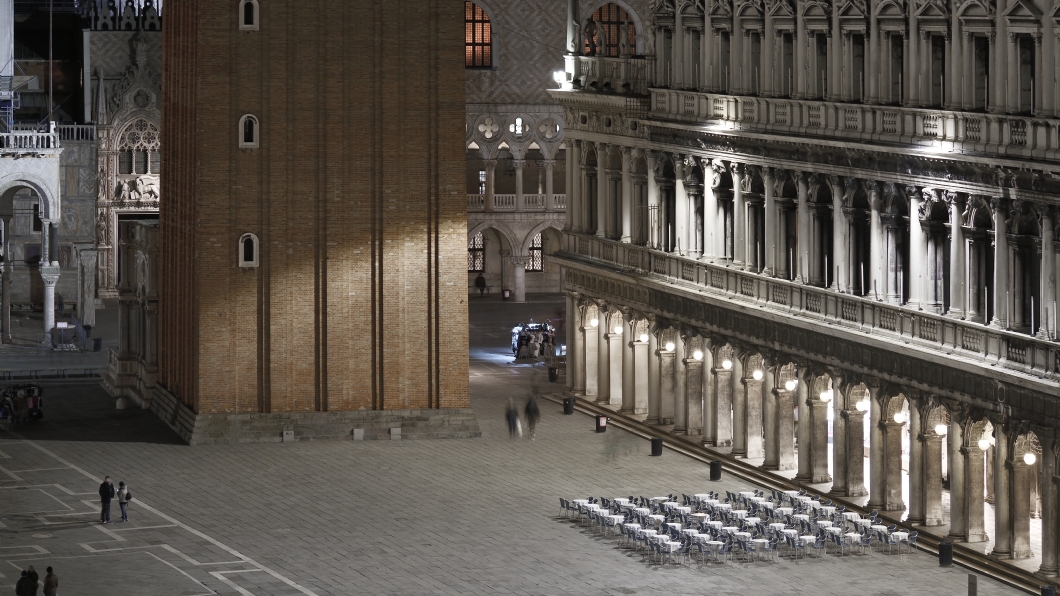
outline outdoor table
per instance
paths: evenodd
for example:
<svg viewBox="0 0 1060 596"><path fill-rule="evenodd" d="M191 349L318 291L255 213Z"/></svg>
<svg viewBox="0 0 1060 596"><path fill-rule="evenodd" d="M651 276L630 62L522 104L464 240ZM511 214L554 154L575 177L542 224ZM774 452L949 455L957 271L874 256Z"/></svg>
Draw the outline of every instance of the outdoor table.
<svg viewBox="0 0 1060 596"><path fill-rule="evenodd" d="M687 506L678 506L674 508L674 509L680 513L690 513L692 510L692 508Z"/></svg>
<svg viewBox="0 0 1060 596"><path fill-rule="evenodd" d="M716 508L724 510L730 510L732 509L732 505L728 503L719 503L715 505L715 509Z"/></svg>
<svg viewBox="0 0 1060 596"><path fill-rule="evenodd" d="M773 502L767 499L762 499L758 502L760 506L770 510L774 509L775 505Z"/></svg>
<svg viewBox="0 0 1060 596"><path fill-rule="evenodd" d="M658 525L665 521L665 516L661 515L649 515L648 518L652 520L656 524L654 525Z"/></svg>
<svg viewBox="0 0 1060 596"><path fill-rule="evenodd" d="M747 510L734 510L733 509L732 514L741 519L745 518L747 514Z"/></svg>
<svg viewBox="0 0 1060 596"><path fill-rule="evenodd" d="M865 518L860 519L854 520L854 523L859 526L862 526L867 527L871 525L872 525L872 520Z"/></svg>
<svg viewBox="0 0 1060 596"><path fill-rule="evenodd" d="M776 513L782 515L791 515L794 510L790 507L777 507L775 510Z"/></svg>
<svg viewBox="0 0 1060 596"><path fill-rule="evenodd" d="M630 500L627 498L614 498L613 500L617 503L621 505L626 505L630 503Z"/></svg>
<svg viewBox="0 0 1060 596"><path fill-rule="evenodd" d="M827 528L831 528L833 525L831 521L821 520L819 520L815 523L820 527Z"/></svg>
<svg viewBox="0 0 1060 596"><path fill-rule="evenodd" d="M770 523L769 526L771 529L778 530L782 530L786 527L784 523Z"/></svg>
<svg viewBox="0 0 1060 596"><path fill-rule="evenodd" d="M904 540L908 540L909 532L901 531L896 531L891 533L891 537L894 537L894 542L899 543ZM901 551L899 545L899 553Z"/></svg>
<svg viewBox="0 0 1060 596"><path fill-rule="evenodd" d="M755 493L752 491L745 491L739 493L741 497L743 497L749 499L755 496Z"/></svg>
<svg viewBox="0 0 1060 596"><path fill-rule="evenodd" d="M728 526L720 528L723 532L731 534L739 531L739 528L734 526Z"/></svg>
<svg viewBox="0 0 1060 596"><path fill-rule="evenodd" d="M634 509L634 512L640 515L646 515L651 513L651 509L641 507L639 508Z"/></svg>
<svg viewBox="0 0 1060 596"><path fill-rule="evenodd" d="M870 527L874 530L886 532L888 526L876 524L878 525L873 525Z"/></svg>
<svg viewBox="0 0 1060 596"><path fill-rule="evenodd" d="M848 511L843 514L846 519L850 521L856 522L861 519L859 513L855 512L850 512Z"/></svg>
<svg viewBox="0 0 1060 596"><path fill-rule="evenodd" d="M673 528L679 531L681 530L682 524L680 523L669 522L665 524L665 526Z"/></svg>
<svg viewBox="0 0 1060 596"><path fill-rule="evenodd" d="M723 522L719 521L705 521L704 524L710 527L717 529L721 529L723 525Z"/></svg>
<svg viewBox="0 0 1060 596"><path fill-rule="evenodd" d="M799 492L798 490L788 490L786 491L782 491L782 493L789 496L790 497L794 497L798 496Z"/></svg>
<svg viewBox="0 0 1060 596"><path fill-rule="evenodd" d="M861 535L857 533L851 532L852 533L848 533L844 534L845 537L853 541L860 541L861 539Z"/></svg>
<svg viewBox="0 0 1060 596"><path fill-rule="evenodd" d="M704 517L705 518L709 517L709 514L705 513L694 513L690 515L698 521L704 521Z"/></svg>
<svg viewBox="0 0 1060 596"><path fill-rule="evenodd" d="M705 543L710 549L714 559L717 560L720 549L724 544L724 542L712 540L710 541L706 541Z"/></svg>
<svg viewBox="0 0 1060 596"><path fill-rule="evenodd" d="M798 535L798 530L794 529L786 528L781 530L785 535L795 537L799 536Z"/></svg>
<svg viewBox="0 0 1060 596"><path fill-rule="evenodd" d="M654 497L649 500L653 503L657 503L669 501L669 497Z"/></svg>
<svg viewBox="0 0 1060 596"><path fill-rule="evenodd" d="M791 516L793 517L791 518L799 520L808 521L809 519L809 515L807 514L795 514Z"/></svg>
<svg viewBox="0 0 1060 596"><path fill-rule="evenodd" d="M742 538L746 540L751 538L751 533L747 532L736 532L732 535Z"/></svg>
<svg viewBox="0 0 1060 596"><path fill-rule="evenodd" d="M670 501L664 501L659 504L661 508L666 509L664 510L669 510L675 506L677 505L677 503Z"/></svg>
<svg viewBox="0 0 1060 596"><path fill-rule="evenodd" d="M815 535L802 535L804 536L799 536L799 540L805 545L807 545L816 542L817 538Z"/></svg>
<svg viewBox="0 0 1060 596"><path fill-rule="evenodd" d="M692 495L698 500L703 501L710 499L711 495L710 493L700 493Z"/></svg>
<svg viewBox="0 0 1060 596"><path fill-rule="evenodd" d="M839 527L827 527L826 529L829 533L839 535L843 534L843 528Z"/></svg>
<svg viewBox="0 0 1060 596"><path fill-rule="evenodd" d="M585 505L589 504L589 503L588 499L576 499L571 501L576 504Z"/></svg>
<svg viewBox="0 0 1060 596"><path fill-rule="evenodd" d="M818 508L829 516L834 515L836 508L835 506L822 506Z"/></svg>
<svg viewBox="0 0 1060 596"><path fill-rule="evenodd" d="M745 525L750 524L756 524L761 522L761 519L757 517L747 517L743 519L743 521Z"/></svg>

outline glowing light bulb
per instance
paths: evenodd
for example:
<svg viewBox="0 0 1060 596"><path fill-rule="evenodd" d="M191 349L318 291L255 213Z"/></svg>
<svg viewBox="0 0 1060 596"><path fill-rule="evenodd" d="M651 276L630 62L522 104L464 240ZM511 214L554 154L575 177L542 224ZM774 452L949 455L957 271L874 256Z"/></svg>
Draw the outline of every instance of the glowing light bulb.
<svg viewBox="0 0 1060 596"><path fill-rule="evenodd" d="M676 345L672 342L667 342L665 345L665 350L670 352L674 351Z"/></svg>
<svg viewBox="0 0 1060 596"><path fill-rule="evenodd" d="M785 386L786 390L790 392L790 391L794 391L797 386L797 381L793 379L786 381Z"/></svg>
<svg viewBox="0 0 1060 596"><path fill-rule="evenodd" d="M986 438L982 438L978 441L978 445L981 450L986 451L989 447L989 442Z"/></svg>
<svg viewBox="0 0 1060 596"><path fill-rule="evenodd" d="M698 361L702 360L703 358L703 352L699 350L695 350L693 354L693 358Z"/></svg>
<svg viewBox="0 0 1060 596"><path fill-rule="evenodd" d="M613 330L614 334L618 335L622 334L623 329L621 325L616 325Z"/></svg>
<svg viewBox="0 0 1060 596"><path fill-rule="evenodd" d="M641 334L639 338L639 339L642 343L646 343L650 340L648 334Z"/></svg>
<svg viewBox="0 0 1060 596"><path fill-rule="evenodd" d="M594 318L590 320L590 326L594 328L598 327L600 321L596 318Z"/></svg>
<svg viewBox="0 0 1060 596"><path fill-rule="evenodd" d="M830 391L822 391L819 395L819 399L824 402L827 402L830 398Z"/></svg>
<svg viewBox="0 0 1060 596"><path fill-rule="evenodd" d="M1024 462L1028 465L1033 465L1036 461L1036 455L1032 452L1027 452L1023 457Z"/></svg>
<svg viewBox="0 0 1060 596"><path fill-rule="evenodd" d="M894 414L893 418L894 422L895 422L900 424L905 422L906 418L906 417L904 412L898 412Z"/></svg>
<svg viewBox="0 0 1060 596"><path fill-rule="evenodd" d="M730 370L732 368L733 364L731 360L727 359L725 359L722 363L722 368L726 370Z"/></svg>
<svg viewBox="0 0 1060 596"><path fill-rule="evenodd" d="M869 403L866 401L860 401L855 403L855 407L857 411L864 412L869 409Z"/></svg>
<svg viewBox="0 0 1060 596"><path fill-rule="evenodd" d="M763 371L757 369L752 372L753 379L757 381L762 379L763 377Z"/></svg>
<svg viewBox="0 0 1060 596"><path fill-rule="evenodd" d="M948 431L948 428L946 424L940 423L935 426L935 430L936 434L941 435L946 435Z"/></svg>

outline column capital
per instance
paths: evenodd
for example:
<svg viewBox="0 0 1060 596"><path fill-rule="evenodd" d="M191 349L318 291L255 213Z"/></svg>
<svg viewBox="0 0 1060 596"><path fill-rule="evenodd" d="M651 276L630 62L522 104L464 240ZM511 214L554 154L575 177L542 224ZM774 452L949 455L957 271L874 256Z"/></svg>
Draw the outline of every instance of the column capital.
<svg viewBox="0 0 1060 596"><path fill-rule="evenodd" d="M483 162L484 166L488 169L494 169L499 161L496 159L484 159Z"/></svg>
<svg viewBox="0 0 1060 596"><path fill-rule="evenodd" d="M991 210L996 214L1000 213L1001 215L1007 214L1010 201L1002 197L991 197L988 199Z"/></svg>
<svg viewBox="0 0 1060 596"><path fill-rule="evenodd" d="M634 148L622 145L622 146L617 147L623 158L628 158L632 153L633 149Z"/></svg>
<svg viewBox="0 0 1060 596"><path fill-rule="evenodd" d="M515 266L525 266L529 260L529 256L509 256L509 261Z"/></svg>
<svg viewBox="0 0 1060 596"><path fill-rule="evenodd" d="M541 161L542 167L547 170L550 170L554 168L556 161L555 159L546 159Z"/></svg>
<svg viewBox="0 0 1060 596"><path fill-rule="evenodd" d="M514 167L519 168L523 168L526 164L526 160L524 159L513 159L512 162Z"/></svg>
<svg viewBox="0 0 1060 596"><path fill-rule="evenodd" d="M39 269L42 279L47 286L54 286L59 278L60 276L60 266L46 265L42 264Z"/></svg>

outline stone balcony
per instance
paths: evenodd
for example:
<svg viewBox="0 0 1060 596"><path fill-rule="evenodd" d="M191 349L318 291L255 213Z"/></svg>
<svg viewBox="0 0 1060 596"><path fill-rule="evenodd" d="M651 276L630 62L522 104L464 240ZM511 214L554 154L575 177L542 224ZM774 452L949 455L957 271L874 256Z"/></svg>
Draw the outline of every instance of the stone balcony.
<svg viewBox="0 0 1060 596"><path fill-rule="evenodd" d="M15 131L7 133L0 133L0 155L21 154L42 154L57 153L61 151L58 133L27 131Z"/></svg>
<svg viewBox="0 0 1060 596"><path fill-rule="evenodd" d="M686 90L651 88L651 115L664 120L710 125L714 127L772 134L822 137L838 140L920 146L931 153L962 153L1051 160L1060 160L1060 119L1047 117L1030 117L989 113L782 98L732 95Z"/></svg>
<svg viewBox="0 0 1060 596"><path fill-rule="evenodd" d="M467 194L467 211L471 213L492 212L535 212L564 211L566 204L566 196L562 194L552 194L550 203L548 194L525 194L521 196L514 194L495 194L491 195L475 194Z"/></svg>
<svg viewBox="0 0 1060 596"><path fill-rule="evenodd" d="M607 57L599 56L567 55L565 69L568 79L565 85L580 90L591 90L605 92L628 93L636 95L647 95L650 65L654 64L654 56Z"/></svg>

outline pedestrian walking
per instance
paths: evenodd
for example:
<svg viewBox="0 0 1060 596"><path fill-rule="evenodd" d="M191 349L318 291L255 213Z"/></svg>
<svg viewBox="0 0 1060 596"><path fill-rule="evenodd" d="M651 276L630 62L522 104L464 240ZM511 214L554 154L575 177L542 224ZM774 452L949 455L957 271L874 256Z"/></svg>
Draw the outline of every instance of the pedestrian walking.
<svg viewBox="0 0 1060 596"><path fill-rule="evenodd" d="M487 283L485 278L480 272L475 280L475 284L476 288L480 291L480 295L485 293L487 287Z"/></svg>
<svg viewBox="0 0 1060 596"><path fill-rule="evenodd" d="M32 589L32 595L36 596L37 591L39 586L39 574L37 573L32 565L30 565L27 570L27 576L30 581Z"/></svg>
<svg viewBox="0 0 1060 596"><path fill-rule="evenodd" d="M528 399L525 406L524 411L527 421L530 441L535 439L535 428L540 416L540 411L535 397L532 393Z"/></svg>
<svg viewBox="0 0 1060 596"><path fill-rule="evenodd" d="M16 596L34 596L36 589L36 584L31 581L26 570L22 570L20 579L16 582Z"/></svg>
<svg viewBox="0 0 1060 596"><path fill-rule="evenodd" d="M46 571L47 571L43 585L43 590L44 596L56 596L59 583L58 577L53 573L53 569L49 566Z"/></svg>
<svg viewBox="0 0 1060 596"><path fill-rule="evenodd" d="M132 500L132 494L125 483L122 480L119 484L119 487L117 493L121 515L121 522L128 522L127 507L128 503Z"/></svg>
<svg viewBox="0 0 1060 596"><path fill-rule="evenodd" d="M519 423L519 416L518 411L514 404L513 400L509 397L508 401L508 405L506 413L506 417L510 434L510 438L515 439L517 434Z"/></svg>
<svg viewBox="0 0 1060 596"><path fill-rule="evenodd" d="M101 523L107 524L112 523L110 517L110 512L111 502L115 496L116 492L110 477L106 476L99 488L99 493L101 500L102 507L101 512Z"/></svg>

